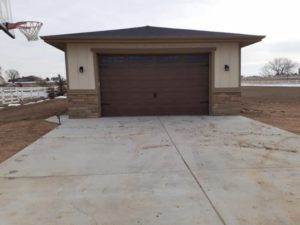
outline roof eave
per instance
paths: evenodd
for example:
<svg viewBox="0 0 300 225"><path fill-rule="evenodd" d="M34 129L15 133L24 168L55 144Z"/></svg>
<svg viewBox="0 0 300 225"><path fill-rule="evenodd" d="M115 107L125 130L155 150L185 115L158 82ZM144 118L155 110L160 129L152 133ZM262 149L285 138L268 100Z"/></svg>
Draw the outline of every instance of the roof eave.
<svg viewBox="0 0 300 225"><path fill-rule="evenodd" d="M193 38L189 37L177 37L159 38L155 37L139 38L134 38L130 37L126 38L122 37L123 38L99 38L91 37L87 38L71 37L47 36L40 37L47 43L61 50L65 51L65 47L67 43L200 43L229 42L239 42L241 47L245 47L258 42L265 38L265 36L257 36L242 38L223 38L209 37L201 38L197 37Z"/></svg>
<svg viewBox="0 0 300 225"><path fill-rule="evenodd" d="M242 47L246 47L248 46L262 41L266 36L260 36L259 38L255 39L244 40L243 42L240 42L240 46Z"/></svg>

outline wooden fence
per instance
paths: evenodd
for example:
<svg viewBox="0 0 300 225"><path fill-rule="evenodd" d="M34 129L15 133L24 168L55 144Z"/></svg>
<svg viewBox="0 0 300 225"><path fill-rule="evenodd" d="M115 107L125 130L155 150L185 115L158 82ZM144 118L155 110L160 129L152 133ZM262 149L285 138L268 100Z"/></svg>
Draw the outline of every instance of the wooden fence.
<svg viewBox="0 0 300 225"><path fill-rule="evenodd" d="M38 98L43 97L47 98L47 88L45 87L0 87L0 104L2 103L3 105L10 104L22 103L25 100Z"/></svg>

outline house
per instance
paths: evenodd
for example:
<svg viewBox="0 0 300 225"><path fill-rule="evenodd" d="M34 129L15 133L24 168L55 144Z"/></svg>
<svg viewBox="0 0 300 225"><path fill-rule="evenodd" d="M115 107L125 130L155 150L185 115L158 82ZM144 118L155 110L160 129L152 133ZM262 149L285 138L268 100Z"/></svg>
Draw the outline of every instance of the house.
<svg viewBox="0 0 300 225"><path fill-rule="evenodd" d="M41 78L33 75L29 75L31 76L25 76L18 78L17 78L15 82L21 83L26 82L41 82L42 80Z"/></svg>
<svg viewBox="0 0 300 225"><path fill-rule="evenodd" d="M51 81L56 82L58 82L62 79L58 76L56 77L51 77Z"/></svg>
<svg viewBox="0 0 300 225"><path fill-rule="evenodd" d="M28 76L23 76L15 79L14 83L10 85L16 86L23 87L36 87L43 86L43 79L42 79L39 77L32 75ZM9 82L12 82L10 79Z"/></svg>
<svg viewBox="0 0 300 225"><path fill-rule="evenodd" d="M69 114L70 118L87 117L115 116L156 115L232 115L239 114L240 109L241 81L240 77L241 71L241 48L263 40L264 36L260 36L206 31L166 28L146 26L142 27L124 29L50 36L41 37L45 42L65 52L68 84Z"/></svg>

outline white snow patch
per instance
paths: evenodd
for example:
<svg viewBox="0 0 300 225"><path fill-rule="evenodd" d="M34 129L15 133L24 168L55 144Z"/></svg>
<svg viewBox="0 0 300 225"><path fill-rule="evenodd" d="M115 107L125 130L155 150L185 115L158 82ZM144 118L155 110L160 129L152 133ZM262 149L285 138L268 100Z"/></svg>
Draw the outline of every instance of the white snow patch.
<svg viewBox="0 0 300 225"><path fill-rule="evenodd" d="M22 105L20 104L12 104L14 103L10 104L9 103L8 107L16 107Z"/></svg>
<svg viewBox="0 0 300 225"><path fill-rule="evenodd" d="M242 86L259 86L264 87L262 86L269 87L300 87L300 84L263 84L247 83L242 83L241 87Z"/></svg>
<svg viewBox="0 0 300 225"><path fill-rule="evenodd" d="M67 99L67 96L59 96L54 99Z"/></svg>
<svg viewBox="0 0 300 225"><path fill-rule="evenodd" d="M36 102L31 102L24 104L25 105L29 105L36 104Z"/></svg>

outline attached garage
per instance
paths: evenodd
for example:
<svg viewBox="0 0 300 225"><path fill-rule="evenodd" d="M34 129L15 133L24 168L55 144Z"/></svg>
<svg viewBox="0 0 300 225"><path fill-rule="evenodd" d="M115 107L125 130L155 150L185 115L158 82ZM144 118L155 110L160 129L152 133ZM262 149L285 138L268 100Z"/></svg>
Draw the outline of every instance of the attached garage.
<svg viewBox="0 0 300 225"><path fill-rule="evenodd" d="M241 48L262 40L264 36L249 35L156 27L142 27L117 30L50 36L41 37L48 43L64 51L66 58L67 75L68 83L69 115L73 118L108 116L133 116L156 115L229 115L238 114L240 109L240 84Z"/></svg>

